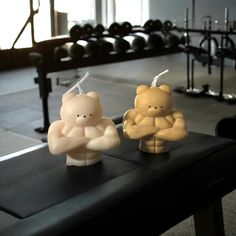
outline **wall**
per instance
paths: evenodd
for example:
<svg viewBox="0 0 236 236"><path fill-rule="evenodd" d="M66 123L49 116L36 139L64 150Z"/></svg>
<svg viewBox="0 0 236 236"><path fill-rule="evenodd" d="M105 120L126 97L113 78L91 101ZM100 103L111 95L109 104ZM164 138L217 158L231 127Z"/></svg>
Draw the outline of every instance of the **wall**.
<svg viewBox="0 0 236 236"><path fill-rule="evenodd" d="M189 24L191 27L191 16L192 0L150 0L150 19L157 19L166 20L168 19L172 21L176 21L178 27L184 27L185 10L188 6L189 10L189 17L190 19ZM235 16L236 8L236 1L234 0L195 0L195 24L197 28L201 27L201 17L205 15L211 15L213 20L219 20L221 28L223 26L224 18L224 11L225 7L229 7L229 20L236 20L236 14Z"/></svg>
<svg viewBox="0 0 236 236"><path fill-rule="evenodd" d="M175 21L178 27L184 27L185 9L188 8L189 10L189 16L191 16L191 0L150 0L150 19L159 19L163 21L167 20L171 20L173 22ZM190 23L191 25L191 20Z"/></svg>

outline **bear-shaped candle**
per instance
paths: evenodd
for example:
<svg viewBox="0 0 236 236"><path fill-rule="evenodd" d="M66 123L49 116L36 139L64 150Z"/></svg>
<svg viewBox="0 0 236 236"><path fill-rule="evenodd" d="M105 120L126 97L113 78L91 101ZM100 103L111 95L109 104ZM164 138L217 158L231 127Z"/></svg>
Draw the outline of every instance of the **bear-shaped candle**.
<svg viewBox="0 0 236 236"><path fill-rule="evenodd" d="M103 109L99 99L99 95L95 92L89 92L85 95L80 85L88 76L88 71L85 76L74 86L65 93L62 98L62 103L60 112L61 120L54 121L50 126L48 132L48 143L50 152L55 155L66 153L67 155L66 164L69 166L87 166L101 161L100 153L101 151L113 148L120 144L120 140L115 125L111 119L102 116ZM71 92L78 87L79 91L79 94Z"/></svg>
<svg viewBox="0 0 236 236"><path fill-rule="evenodd" d="M170 86L164 84L160 86L156 86L157 81L160 76L169 71L167 70L154 77L151 87L145 85L141 85L137 87L136 92L136 96L134 102L134 109L130 109L124 114L123 121L123 132L126 137L130 139L136 139L140 140L139 149L144 152L151 153L162 153L168 151L168 145L167 141L176 141L185 138L188 134L183 114L179 111L173 109L172 100L171 90Z"/></svg>

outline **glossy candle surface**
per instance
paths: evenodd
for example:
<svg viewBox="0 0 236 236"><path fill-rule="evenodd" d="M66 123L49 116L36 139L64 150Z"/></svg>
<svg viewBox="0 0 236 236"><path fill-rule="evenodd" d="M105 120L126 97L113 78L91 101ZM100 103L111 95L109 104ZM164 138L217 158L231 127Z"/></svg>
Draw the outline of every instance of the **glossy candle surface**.
<svg viewBox="0 0 236 236"><path fill-rule="evenodd" d="M173 110L172 101L171 88L167 85L162 85L158 87L154 85L150 87L146 85L139 85L136 90L136 95L134 103L134 109L130 109L125 113L124 118L123 132L126 137L130 139L139 139L140 141L139 149L144 152L151 153L162 153L168 151L167 141L175 141L180 140L186 137L188 133L186 127L184 117L182 113L174 109Z"/></svg>
<svg viewBox="0 0 236 236"><path fill-rule="evenodd" d="M62 99L62 104L60 112L61 120L54 121L49 128L48 135L48 141L50 152L55 155L66 153L67 157L66 164L69 166L87 166L101 161L100 154L101 151L113 148L119 145L120 141L115 125L111 119L102 116L103 109L98 94L95 92L90 92L86 94L77 94L70 92L64 95Z"/></svg>

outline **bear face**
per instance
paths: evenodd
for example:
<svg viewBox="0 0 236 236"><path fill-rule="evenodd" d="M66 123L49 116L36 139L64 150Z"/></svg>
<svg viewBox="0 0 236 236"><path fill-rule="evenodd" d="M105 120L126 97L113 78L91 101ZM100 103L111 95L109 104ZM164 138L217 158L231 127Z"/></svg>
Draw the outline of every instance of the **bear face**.
<svg viewBox="0 0 236 236"><path fill-rule="evenodd" d="M136 94L137 94L135 98L134 104L136 112L144 116L152 117L165 116L169 114L172 110L171 88L170 87L166 85L162 85L159 87L149 87L145 85L141 85L137 87Z"/></svg>
<svg viewBox="0 0 236 236"><path fill-rule="evenodd" d="M77 95L73 93L70 93L63 96L61 109L60 112L61 118L64 122L66 124L72 126L78 127L83 126L81 127L95 125L100 122L102 118L102 114L103 110L98 97L97 93L93 92L89 92L88 94L81 94Z"/></svg>

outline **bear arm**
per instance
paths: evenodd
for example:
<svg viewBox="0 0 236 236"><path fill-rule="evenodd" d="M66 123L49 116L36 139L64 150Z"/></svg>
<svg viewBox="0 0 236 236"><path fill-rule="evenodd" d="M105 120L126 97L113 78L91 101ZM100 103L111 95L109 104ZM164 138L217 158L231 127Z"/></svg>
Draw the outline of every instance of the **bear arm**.
<svg viewBox="0 0 236 236"><path fill-rule="evenodd" d="M48 132L48 141L49 149L52 154L57 155L64 153L66 153L86 144L89 140L89 138L83 137L67 137L62 134L62 132L61 132L65 125L63 121L54 121L50 126Z"/></svg>
<svg viewBox="0 0 236 236"><path fill-rule="evenodd" d="M119 144L120 146L120 139L116 128L114 123L111 121L112 122L111 125L108 125L105 130L104 135L94 139L90 140L86 146L87 149L93 151L102 151L110 149L118 146ZM108 123L110 123L109 121Z"/></svg>
<svg viewBox="0 0 236 236"><path fill-rule="evenodd" d="M124 114L123 118L124 122L126 120L135 120L135 118L136 118L138 114L135 110L136 109L131 109L129 110Z"/></svg>
<svg viewBox="0 0 236 236"><path fill-rule="evenodd" d="M126 137L132 139L140 139L150 135L152 135L159 131L159 128L155 127L147 126L141 126L136 124L134 120L138 115L138 114L134 109L130 109L132 110L129 110L125 113L124 118L123 132Z"/></svg>
<svg viewBox="0 0 236 236"><path fill-rule="evenodd" d="M174 123L172 128L165 129L161 130L155 134L155 137L161 138L161 139L169 141L175 141L183 139L186 137L187 137L188 133L185 122L182 115L182 118L177 118Z"/></svg>
<svg viewBox="0 0 236 236"><path fill-rule="evenodd" d="M184 118L184 116L182 112L178 111L173 111L172 116L173 116L175 120L179 118L185 119Z"/></svg>

